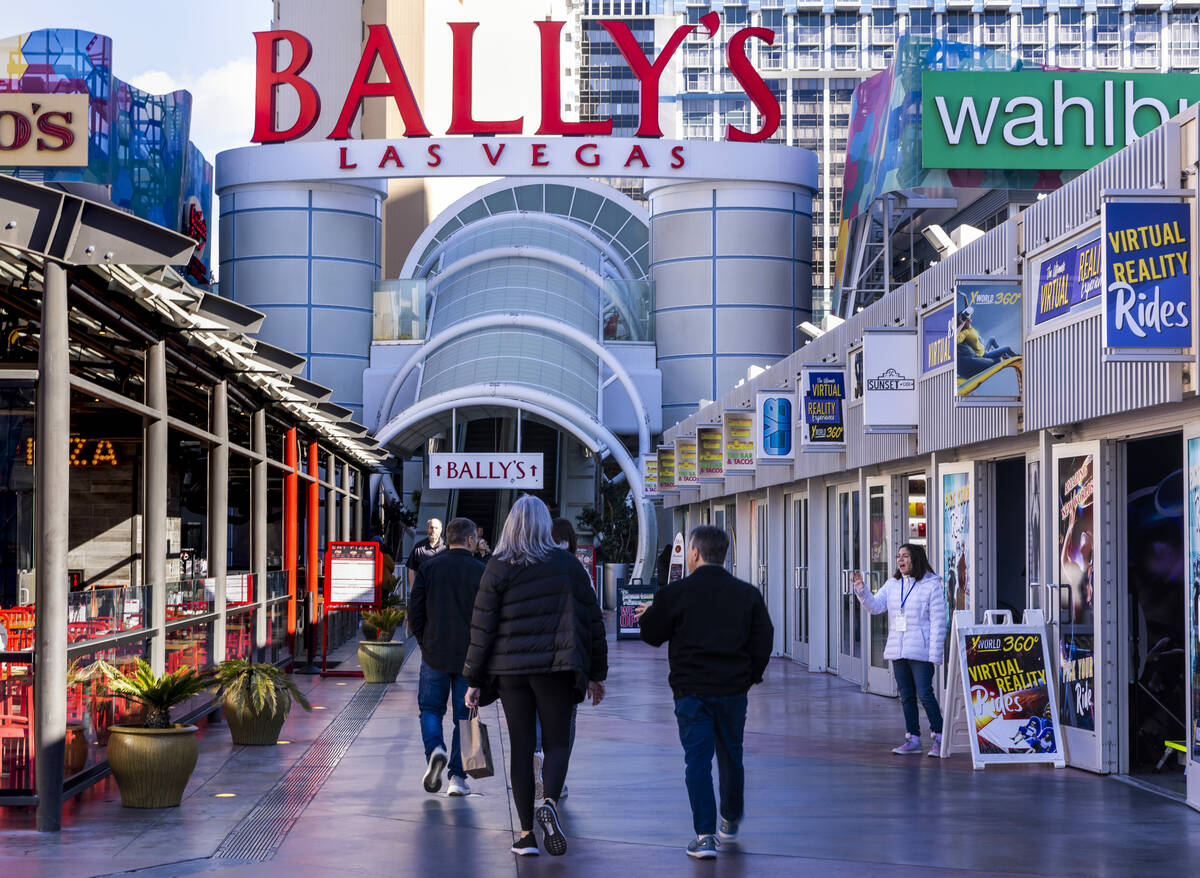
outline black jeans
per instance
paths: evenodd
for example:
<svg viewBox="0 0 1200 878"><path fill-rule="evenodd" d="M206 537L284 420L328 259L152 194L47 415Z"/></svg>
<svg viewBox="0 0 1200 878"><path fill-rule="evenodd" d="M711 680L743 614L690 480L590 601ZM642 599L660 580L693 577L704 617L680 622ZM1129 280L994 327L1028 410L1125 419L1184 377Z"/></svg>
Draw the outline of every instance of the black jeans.
<svg viewBox="0 0 1200 878"><path fill-rule="evenodd" d="M558 801L566 776L570 753L570 723L574 701L574 675L568 672L541 674L499 676L500 697L504 710L509 734L510 754L510 773L514 802L523 832L533 828L534 792L533 761L537 720L541 722L544 759L542 775L545 797Z"/></svg>
<svg viewBox="0 0 1200 878"><path fill-rule="evenodd" d="M941 734L943 727L943 720L933 686L935 669L933 664L924 661L903 659L893 660L893 667L905 720L906 730L909 734L920 737L919 715L917 705L918 697L924 706L929 722L931 732Z"/></svg>

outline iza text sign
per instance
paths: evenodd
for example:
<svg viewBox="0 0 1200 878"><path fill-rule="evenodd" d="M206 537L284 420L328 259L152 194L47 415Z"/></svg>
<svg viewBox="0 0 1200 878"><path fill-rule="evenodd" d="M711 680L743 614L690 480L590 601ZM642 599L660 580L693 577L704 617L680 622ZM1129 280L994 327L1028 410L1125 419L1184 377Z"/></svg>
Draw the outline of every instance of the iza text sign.
<svg viewBox="0 0 1200 878"><path fill-rule="evenodd" d="M539 453L508 454L500 453L435 453L430 456L429 473L429 485L430 489L484 488L510 489L514 488L539 489L543 488L543 455Z"/></svg>

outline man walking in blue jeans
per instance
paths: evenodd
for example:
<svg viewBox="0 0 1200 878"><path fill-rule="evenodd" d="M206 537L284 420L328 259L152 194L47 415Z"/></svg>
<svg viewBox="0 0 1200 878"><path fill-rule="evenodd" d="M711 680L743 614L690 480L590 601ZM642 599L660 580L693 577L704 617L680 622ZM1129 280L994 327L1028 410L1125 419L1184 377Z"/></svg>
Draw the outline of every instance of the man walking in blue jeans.
<svg viewBox="0 0 1200 878"><path fill-rule="evenodd" d="M685 778L697 837L687 845L687 855L700 859L715 858L718 842L735 845L744 811L743 739L749 687L761 681L772 651L774 630L761 595L753 586L732 576L722 567L729 543L727 535L719 528L703 525L690 533L686 560L690 575L657 591L653 602L638 607L642 640L656 647L669 640L669 678L686 766ZM720 827L711 776L713 752L717 757L720 788Z"/></svg>
<svg viewBox="0 0 1200 878"><path fill-rule="evenodd" d="M458 721L468 717L465 699L468 682L461 674L470 640L470 624L476 595L485 566L474 556L477 529L474 523L467 518L455 518L445 526L445 538L449 550L437 553L419 566L409 598L408 615L410 629L421 646L422 656L418 694L421 729L427 763L422 785L428 793L440 791L442 772L449 763L449 796L465 796L470 792L462 765ZM452 699L454 724L451 751L447 758L442 726L448 698Z"/></svg>

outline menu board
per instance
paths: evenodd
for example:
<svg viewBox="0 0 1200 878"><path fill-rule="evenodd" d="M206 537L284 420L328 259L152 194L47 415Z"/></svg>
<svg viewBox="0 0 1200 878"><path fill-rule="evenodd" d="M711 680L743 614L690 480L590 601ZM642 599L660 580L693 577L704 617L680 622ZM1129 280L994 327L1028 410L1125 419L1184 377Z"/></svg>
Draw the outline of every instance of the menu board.
<svg viewBox="0 0 1200 878"><path fill-rule="evenodd" d="M989 624L957 628L958 663L961 673L972 754L977 764L992 762L1062 762L1059 718L1053 684L1049 651L1044 628L1039 625Z"/></svg>
<svg viewBox="0 0 1200 878"><path fill-rule="evenodd" d="M698 478L700 482L721 483L724 478L724 463L722 443L722 428L720 424L697 426Z"/></svg>
<svg viewBox="0 0 1200 878"><path fill-rule="evenodd" d="M676 472L676 487L697 487L699 482L697 454L697 442L695 438L683 438L675 440Z"/></svg>
<svg viewBox="0 0 1200 878"><path fill-rule="evenodd" d="M640 624L636 616L636 610L641 604L652 602L657 589L654 586L635 581L626 585L617 584L617 639L638 639L640 635Z"/></svg>
<svg viewBox="0 0 1200 878"><path fill-rule="evenodd" d="M645 455L642 459L643 475L643 489L645 497L650 499L654 499L658 497L658 462L656 454Z"/></svg>
<svg viewBox="0 0 1200 878"><path fill-rule="evenodd" d="M676 471L675 448L673 444L669 446L659 446L657 452L657 461L658 465L657 476L657 487L659 493L677 491L676 482Z"/></svg>
<svg viewBox="0 0 1200 878"><path fill-rule="evenodd" d="M330 542L325 555L325 581L324 600L327 609L336 607L361 608L378 607L381 601L382 561L377 542Z"/></svg>
<svg viewBox="0 0 1200 878"><path fill-rule="evenodd" d="M755 463L754 414L748 411L726 412L723 421L724 467L726 474L736 471L746 473L753 472Z"/></svg>

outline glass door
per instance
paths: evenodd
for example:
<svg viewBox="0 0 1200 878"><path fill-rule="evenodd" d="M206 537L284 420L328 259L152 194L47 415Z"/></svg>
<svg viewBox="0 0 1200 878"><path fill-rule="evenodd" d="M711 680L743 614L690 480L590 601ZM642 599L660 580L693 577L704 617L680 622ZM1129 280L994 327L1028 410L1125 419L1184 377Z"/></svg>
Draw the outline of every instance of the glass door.
<svg viewBox="0 0 1200 878"><path fill-rule="evenodd" d="M1103 585L1102 569L1105 523L1104 508L1113 499L1103 496L1103 465L1099 441L1056 445L1048 487L1055 492L1055 507L1058 602L1055 617L1060 663L1059 686L1060 716L1070 765L1098 772L1111 770L1103 753L1104 699L1100 696L1106 684L1105 657L1098 649L1105 622L1105 599L1096 593Z"/></svg>
<svg viewBox="0 0 1200 878"><path fill-rule="evenodd" d="M1185 588L1186 652L1185 680L1186 692L1186 795L1189 806L1200 810L1200 425L1193 425L1185 429L1183 437L1185 486L1184 509L1186 568Z"/></svg>
<svg viewBox="0 0 1200 878"><path fill-rule="evenodd" d="M850 681L862 683L863 677L863 640L862 623L863 611L853 591L852 583L854 574L861 571L861 542L860 493L857 488L837 490L837 554L839 575L838 675Z"/></svg>
<svg viewBox="0 0 1200 878"><path fill-rule="evenodd" d="M790 611L786 615L785 647L790 646L790 655L794 661L809 663L809 631L808 532L809 517L807 497L802 495L788 495L785 500L785 508L788 516L786 569L791 572Z"/></svg>
<svg viewBox="0 0 1200 878"><path fill-rule="evenodd" d="M889 511L890 507L890 480L878 479L867 482L868 508L868 575L864 580L873 593L878 592L892 574L894 550L890 544L892 540ZM889 661L883 657L888 633L888 613L874 615L867 614L864 626L867 640L864 654L868 657L867 674L867 689L873 693L890 695L895 694L895 684Z"/></svg>
<svg viewBox="0 0 1200 878"><path fill-rule="evenodd" d="M770 607L770 600L768 592L768 539L769 535L768 518L768 502L764 499L752 501L752 534L751 538L754 551L752 565L754 579L753 583L759 590L768 607Z"/></svg>

